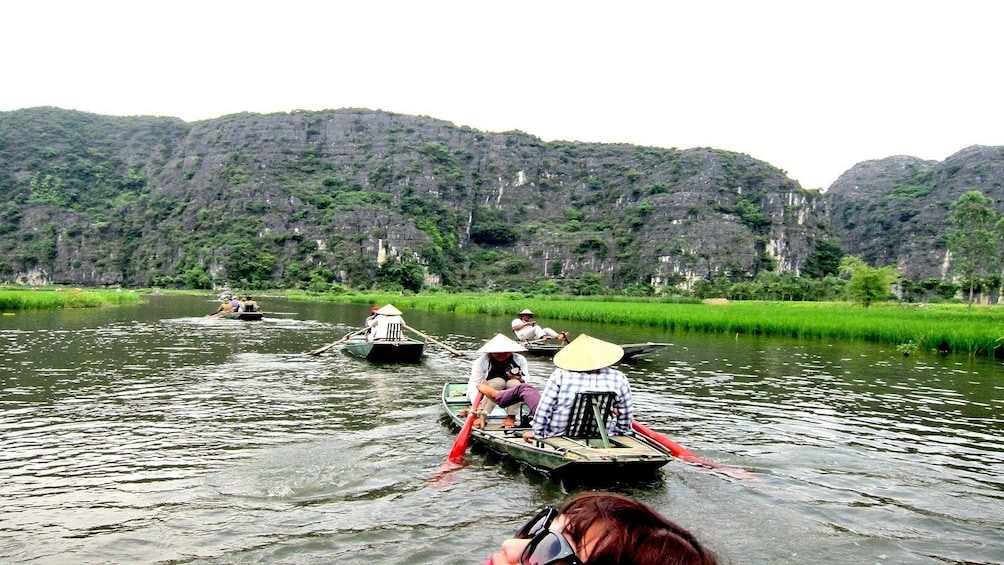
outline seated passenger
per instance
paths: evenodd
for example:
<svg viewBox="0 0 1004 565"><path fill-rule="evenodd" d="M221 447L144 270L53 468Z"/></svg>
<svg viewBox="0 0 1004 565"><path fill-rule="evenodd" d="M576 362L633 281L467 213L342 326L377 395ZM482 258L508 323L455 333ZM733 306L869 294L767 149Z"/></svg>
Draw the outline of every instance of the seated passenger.
<svg viewBox="0 0 1004 565"><path fill-rule="evenodd" d="M528 371L528 364L526 358L518 353L527 350L510 338L498 334L477 351L481 356L473 362L467 390L468 398L473 402L481 384L498 391L517 388L521 384ZM486 394L479 407L479 413L473 425L479 429L484 427L485 417L496 405L493 395ZM508 428L514 427L517 423L516 417L519 413L518 400L505 405L507 414L503 427Z"/></svg>
<svg viewBox="0 0 1004 565"><path fill-rule="evenodd" d="M388 304L374 311L374 316L366 322L372 331L367 335L367 339L371 341L379 339L387 339L392 336L388 335L389 328L396 324L400 330L404 330L405 322L402 316L402 312L391 304Z"/></svg>
<svg viewBox="0 0 1004 565"><path fill-rule="evenodd" d="M477 389L493 402L499 406L505 408L522 402L526 404L528 408L531 419L535 413L540 400L540 392L530 384L522 382L515 387L502 390L498 390L486 383L478 384Z"/></svg>
<svg viewBox="0 0 1004 565"><path fill-rule="evenodd" d="M229 301L226 301L221 304L216 311L212 315L224 314L234 312L233 307Z"/></svg>
<svg viewBox="0 0 1004 565"><path fill-rule="evenodd" d="M511 323L511 328L520 341L533 341L555 339L567 344L568 343L567 332L559 333L549 327L545 328L540 327L536 322L531 319L536 315L528 309L523 309Z"/></svg>
<svg viewBox="0 0 1004 565"><path fill-rule="evenodd" d="M629 382L623 372L609 367L623 358L623 349L618 345L582 334L555 354L553 362L557 367L549 377L542 393L532 424L533 431L524 433L524 439L545 438L562 435L567 427L571 416L571 409L577 393L613 391L617 397L613 406L617 417L608 419L608 434L613 435L623 435L631 432L634 413L634 406Z"/></svg>

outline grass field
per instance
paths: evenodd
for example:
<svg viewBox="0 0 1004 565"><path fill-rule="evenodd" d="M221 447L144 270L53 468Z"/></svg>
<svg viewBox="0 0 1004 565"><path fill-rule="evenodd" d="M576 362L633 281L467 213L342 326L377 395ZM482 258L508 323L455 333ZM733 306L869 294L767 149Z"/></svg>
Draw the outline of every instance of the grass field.
<svg viewBox="0 0 1004 565"><path fill-rule="evenodd" d="M13 288L0 288L0 310L5 311L33 309L76 308L96 307L110 305L138 303L141 299L140 295L133 292L87 289L67 289L55 287L44 287L36 290Z"/></svg>
<svg viewBox="0 0 1004 565"><path fill-rule="evenodd" d="M1004 357L1004 307L955 304L914 304L880 303L866 308L853 303L837 302L791 302L737 301L721 304L667 302L654 299L610 300L595 297L527 298L519 294L464 294L407 296L375 294L331 295L311 296L293 293L289 299L330 301L365 304L393 304L402 310L415 309L506 316L528 307L545 319L639 325L673 331L763 335L783 337L858 340L897 346L905 355L915 350L931 350L980 356Z"/></svg>

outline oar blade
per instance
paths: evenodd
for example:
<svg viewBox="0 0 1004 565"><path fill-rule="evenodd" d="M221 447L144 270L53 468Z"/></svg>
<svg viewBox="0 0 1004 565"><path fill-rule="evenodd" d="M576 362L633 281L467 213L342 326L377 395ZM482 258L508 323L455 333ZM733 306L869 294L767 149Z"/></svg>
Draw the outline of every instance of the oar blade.
<svg viewBox="0 0 1004 565"><path fill-rule="evenodd" d="M352 337L360 334L366 331L367 328L364 328L357 331L348 334L339 340L331 343L309 352L307 352L307 355L316 356L330 349L335 346L347 341Z"/></svg>
<svg viewBox="0 0 1004 565"><path fill-rule="evenodd" d="M448 460L454 463L462 463L464 455L469 444L474 422L476 418L476 411L482 400L483 394L479 391L472 406L472 408L454 443L449 455Z"/></svg>
<svg viewBox="0 0 1004 565"><path fill-rule="evenodd" d="M672 440L663 434L654 431L636 421L632 421L632 428L638 433L667 448L673 456L689 463L707 467L724 474L737 478L747 478L752 477L752 474L746 470L729 467L703 458L695 454Z"/></svg>

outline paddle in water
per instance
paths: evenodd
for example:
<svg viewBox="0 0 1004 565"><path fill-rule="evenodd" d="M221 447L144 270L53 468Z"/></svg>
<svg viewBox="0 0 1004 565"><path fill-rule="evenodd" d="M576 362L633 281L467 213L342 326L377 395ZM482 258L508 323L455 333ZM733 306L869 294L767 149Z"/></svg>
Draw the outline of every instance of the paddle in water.
<svg viewBox="0 0 1004 565"><path fill-rule="evenodd" d="M453 463L459 464L463 462L463 458L470 440L471 433L476 416L476 412L480 404L484 394L479 391L476 396L466 420L456 439L449 455L448 460Z"/></svg>
<svg viewBox="0 0 1004 565"><path fill-rule="evenodd" d="M458 356L463 356L464 353L453 348L441 342L440 342L420 331L405 324L404 328L428 340L437 345Z"/></svg>
<svg viewBox="0 0 1004 565"><path fill-rule="evenodd" d="M364 332L369 328L364 328L354 332L348 334L339 340L326 345L314 350L307 353L308 355L317 356L333 347L342 343L354 336Z"/></svg>
<svg viewBox="0 0 1004 565"><path fill-rule="evenodd" d="M662 434L654 431L636 421L632 421L632 428L638 433L667 448L673 456L687 462L708 467L724 474L738 478L747 478L753 475L749 472L742 469L738 469L719 464L703 458L699 456Z"/></svg>

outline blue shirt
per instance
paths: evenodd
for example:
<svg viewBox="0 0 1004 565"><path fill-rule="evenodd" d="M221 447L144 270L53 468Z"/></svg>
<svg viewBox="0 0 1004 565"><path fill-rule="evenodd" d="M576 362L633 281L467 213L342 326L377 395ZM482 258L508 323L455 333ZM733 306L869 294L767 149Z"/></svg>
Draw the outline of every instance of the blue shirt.
<svg viewBox="0 0 1004 565"><path fill-rule="evenodd" d="M634 407L629 383L623 372L607 367L595 371L581 372L567 370L558 368L550 375L543 392L532 423L533 434L537 439L563 435L570 419L571 408L577 393L586 391L615 392L617 396L614 406L617 411L616 418L608 419L608 431L610 435L624 435L631 431L634 414Z"/></svg>

